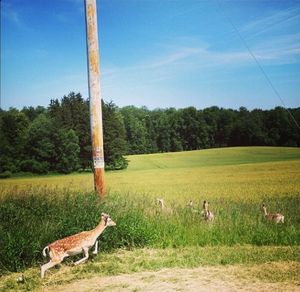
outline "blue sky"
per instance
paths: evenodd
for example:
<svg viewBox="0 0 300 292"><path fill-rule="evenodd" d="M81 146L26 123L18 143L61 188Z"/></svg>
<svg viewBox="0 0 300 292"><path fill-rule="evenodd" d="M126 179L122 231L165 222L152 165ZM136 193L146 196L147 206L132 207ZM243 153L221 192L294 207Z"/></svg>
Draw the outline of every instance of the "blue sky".
<svg viewBox="0 0 300 292"><path fill-rule="evenodd" d="M300 107L300 1L278 0L246 0L232 1L218 0L143 0L97 0L101 75L101 86L102 98L107 101L113 100L118 106L132 105L145 106L151 109L156 108L195 106L199 109L215 105L227 108L238 108L243 105L249 109L257 108L268 109L282 104L268 83L227 18L237 27L247 44L262 66L287 107ZM72 91L82 93L83 97L88 97L84 11L83 0L1 0L1 108L43 105L47 106L52 98L60 98Z"/></svg>

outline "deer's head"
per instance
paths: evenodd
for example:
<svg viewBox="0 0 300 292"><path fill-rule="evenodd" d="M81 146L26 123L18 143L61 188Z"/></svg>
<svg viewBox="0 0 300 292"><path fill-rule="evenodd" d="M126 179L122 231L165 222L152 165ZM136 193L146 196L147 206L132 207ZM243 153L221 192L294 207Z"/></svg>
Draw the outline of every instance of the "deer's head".
<svg viewBox="0 0 300 292"><path fill-rule="evenodd" d="M267 214L267 208L265 204L262 204L262 212L265 214Z"/></svg>
<svg viewBox="0 0 300 292"><path fill-rule="evenodd" d="M105 222L105 226L116 226L116 223L112 220L108 214L104 213L101 214L101 219Z"/></svg>

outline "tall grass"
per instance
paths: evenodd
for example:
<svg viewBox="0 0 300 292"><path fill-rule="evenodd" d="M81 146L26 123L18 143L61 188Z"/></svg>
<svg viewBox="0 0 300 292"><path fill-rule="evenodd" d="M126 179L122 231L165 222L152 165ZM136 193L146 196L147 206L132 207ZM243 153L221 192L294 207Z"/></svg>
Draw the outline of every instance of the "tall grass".
<svg viewBox="0 0 300 292"><path fill-rule="evenodd" d="M101 212L108 212L117 224L117 226L106 230L100 238L101 246L101 251L110 251L120 247L130 249L137 247L157 247L161 248L174 247L203 246L226 246L250 244L255 245L298 245L300 241L300 225L298 208L300 201L299 197L283 197L278 200L269 200L270 207L280 206L283 213L287 213L285 224L275 224L265 221L256 202L217 199L213 202L214 206L215 219L213 223L208 223L204 221L199 213L194 213L183 204L179 204L175 201L168 206L173 210L172 214L166 214L161 211L153 199L142 194L137 195L129 194L110 194L101 202L95 193L57 193L57 191L43 189L42 191L37 190L25 191L2 197L0 204L0 272L17 271L27 267L36 265L43 261L41 251L48 244L60 238L85 230L94 228L99 221Z"/></svg>
<svg viewBox="0 0 300 292"><path fill-rule="evenodd" d="M147 155L138 155L127 157L131 160L128 170L124 171L106 173L106 185L110 192L102 202L92 191L92 174L79 174L64 176L48 176L29 178L17 178L0 181L0 272L17 271L29 266L37 265L43 261L41 254L43 247L60 238L85 230L94 228L99 221L101 212L109 212L118 227L110 228L101 235L101 251L110 251L120 247L130 249L137 247L167 248L172 247L255 245L277 245L286 246L300 244L300 217L299 213L300 193L300 148L250 147L239 148L214 149L176 153L170 153ZM203 221L199 213L191 212L185 205L190 198L194 201L196 209L200 209L200 201L209 200L216 219L211 225ZM285 224L275 224L264 220L259 207L264 202L268 205L269 211L282 212L285 216ZM172 215L161 213L156 202L156 197L164 197L167 206L173 210Z"/></svg>

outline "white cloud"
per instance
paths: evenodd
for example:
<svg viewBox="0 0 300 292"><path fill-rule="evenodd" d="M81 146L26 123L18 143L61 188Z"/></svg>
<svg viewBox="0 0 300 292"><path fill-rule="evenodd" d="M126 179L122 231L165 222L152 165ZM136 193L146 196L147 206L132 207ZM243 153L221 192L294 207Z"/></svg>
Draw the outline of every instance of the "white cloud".
<svg viewBox="0 0 300 292"><path fill-rule="evenodd" d="M300 7L293 7L288 9L278 11L274 11L267 16L261 18L251 22L244 26L241 30L241 32L247 34L247 38L255 37L267 31L272 30L279 29L285 26L291 26L298 23L299 26L300 16Z"/></svg>
<svg viewBox="0 0 300 292"><path fill-rule="evenodd" d="M225 49L215 49L213 44L204 43L190 36L174 40L169 40L164 44L160 44L155 48L153 47L149 58L142 61L138 61L130 65L126 66L113 67L106 64L103 68L103 84L105 91L112 92L118 91L118 95L125 91L133 91L139 88L141 92L152 91L156 88L165 88L165 84L170 80L173 82L176 80L188 79L188 76L202 76L206 74L216 74L216 72L224 70L233 70L241 68L248 68L257 66L254 59L248 51L246 47L242 48L239 42L235 48L231 46ZM270 65L295 64L300 64L300 32L295 23L299 22L300 18L300 8L292 8L281 11L275 11L264 17L251 22L244 26L240 31L246 37L246 41L255 56L263 67ZM272 34L267 34L263 37L255 38L257 36L272 29ZM184 38L184 42L179 40Z"/></svg>
<svg viewBox="0 0 300 292"><path fill-rule="evenodd" d="M253 58L246 49L238 51L213 51L207 45L195 47L179 47L175 48L171 51L166 52L158 57L152 58L139 63L133 64L132 66L118 67L113 67L105 66L103 70L103 78L112 80L115 78L127 78L139 76L139 80L144 76L151 74L158 80L165 79L170 76L184 72L199 70L201 71L208 68L216 69L225 65L233 67L240 66L247 66L255 64ZM296 34L281 37L277 37L267 42L258 43L252 50L255 56L262 62L272 63L273 65L295 63L300 63L300 35Z"/></svg>

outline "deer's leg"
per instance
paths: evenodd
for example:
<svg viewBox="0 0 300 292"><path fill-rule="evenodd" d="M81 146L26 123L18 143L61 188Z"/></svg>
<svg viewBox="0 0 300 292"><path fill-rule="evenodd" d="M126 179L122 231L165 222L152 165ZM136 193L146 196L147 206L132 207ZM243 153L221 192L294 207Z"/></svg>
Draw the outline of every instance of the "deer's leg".
<svg viewBox="0 0 300 292"><path fill-rule="evenodd" d="M96 239L95 248L93 252L94 255L95 253L95 256L98 252L98 247L99 241L97 240Z"/></svg>
<svg viewBox="0 0 300 292"><path fill-rule="evenodd" d="M46 270L47 270L56 265L60 263L62 261L54 261L50 260L49 262L41 266L41 278L45 278L44 277Z"/></svg>
<svg viewBox="0 0 300 292"><path fill-rule="evenodd" d="M85 261L89 258L89 252L88 254L89 249L87 248L83 248L84 257L81 259L75 262L74 265L77 265Z"/></svg>

